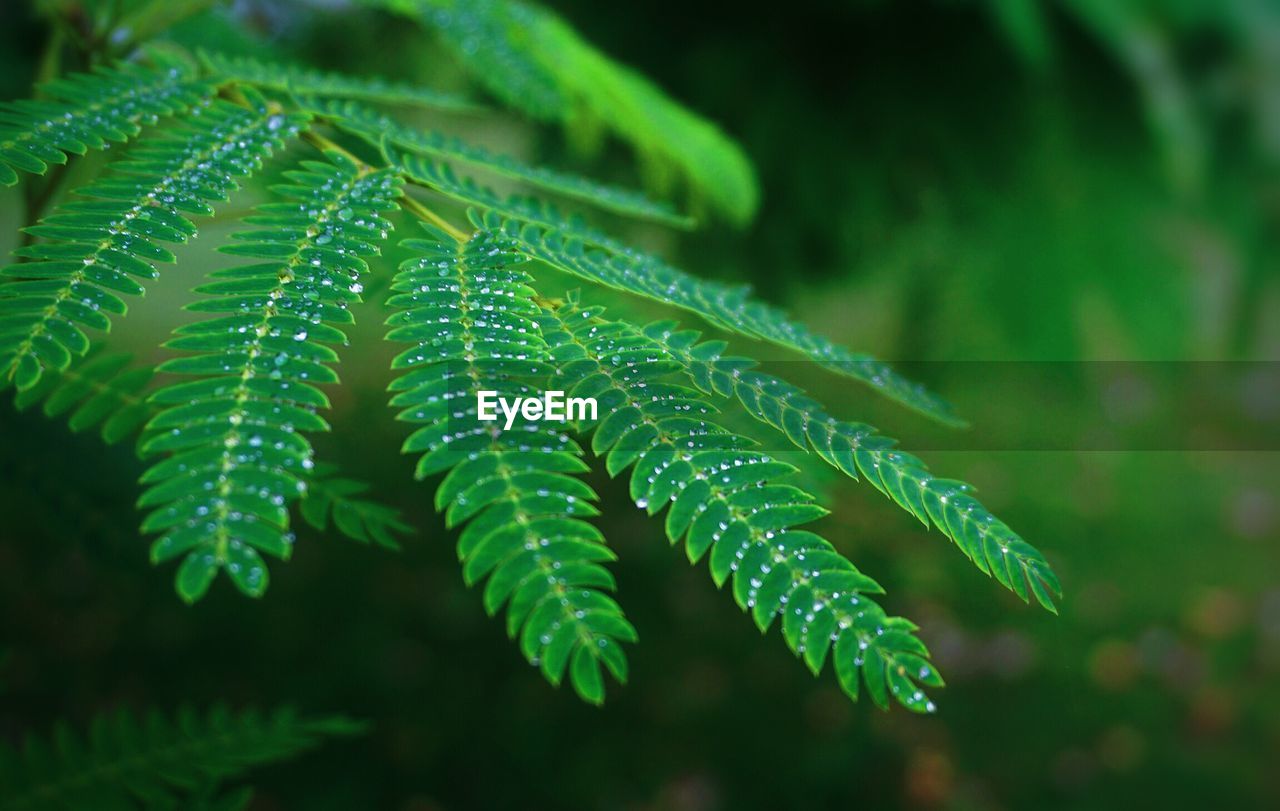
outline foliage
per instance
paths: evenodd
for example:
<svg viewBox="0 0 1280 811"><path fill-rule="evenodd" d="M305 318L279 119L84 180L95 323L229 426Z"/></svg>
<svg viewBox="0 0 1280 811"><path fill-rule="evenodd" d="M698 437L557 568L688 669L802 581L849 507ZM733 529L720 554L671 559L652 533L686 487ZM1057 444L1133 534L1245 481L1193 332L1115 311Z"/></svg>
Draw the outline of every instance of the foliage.
<svg viewBox="0 0 1280 811"><path fill-rule="evenodd" d="M537 421L521 420L505 430L468 419L479 390L536 396L537 390L518 381L537 377L548 359L529 276L508 266L522 260L510 244L481 231L461 246L445 232L435 231L428 240L407 240L405 245L421 255L402 264L387 306L396 309L387 338L412 345L394 359L393 368L409 370L392 384L392 405L403 408L398 419L423 424L405 440L404 452L424 452L415 472L419 478L448 470L436 494L436 508L445 510L448 525L469 521L457 544L465 581L472 584L488 575L483 601L490 615L507 604L507 629L531 663L539 666L549 681L558 685L569 666L574 687L585 700L600 704L604 696L601 663L620 681L626 680L626 661L618 642L636 642L636 633L614 601L600 590L614 588L614 578L599 564L615 559L598 529L583 519L597 513L591 488L573 476L587 470L581 450L567 434Z"/></svg>
<svg viewBox="0 0 1280 811"><path fill-rule="evenodd" d="M611 213L683 226L691 221L643 194L515 160L363 105L450 107L458 103L429 90L205 53L195 60L170 45L108 70L56 80L41 90L46 100L16 105L5 160L37 175L72 153L145 134L98 178L75 190L88 201L64 202L23 232L39 240L20 248L0 292L0 379L16 388L22 406L44 397L48 414L60 413L92 391L99 392L73 415L73 428L103 423L105 438L116 441L143 421L145 375L120 380L111 361L78 362L127 308L119 294L138 296L173 254L157 243L182 243L197 235L196 223L273 161L289 166L220 252L254 261L214 270L185 310L203 316L178 326L155 373L182 377L148 392L139 451L148 461L139 502L154 564L177 560L176 591L187 602L199 601L222 571L242 594L260 598L271 580L264 558L292 556L291 508L300 502L305 521L390 547L399 522L356 498L359 484L321 476L317 500L308 499L316 457L308 434L327 431L325 385L338 383L335 365L398 211L422 222L427 237L410 236L398 248L411 252L392 284L388 339L409 345L395 359L391 404L416 428L404 442L405 453L419 453L418 478L444 473L434 501L450 526L466 524L457 547L467 583L485 580L484 605L491 614L506 606L508 632L553 685L567 679L589 703L604 701L604 671L625 682L628 670L622 644L638 637L609 592L616 582L604 565L616 556L590 518L598 512L577 436L587 438L611 476L631 468L630 495L650 515L667 505L666 533L695 563L706 556L716 585L732 581L732 596L764 632L779 618L784 640L816 675L829 658L844 692L924 712L935 707L920 687L942 684L910 620L890 616L870 598L883 590L825 539L799 527L827 513L810 494L777 480L795 470L714 421L718 408L741 408L853 477L860 473L902 508L955 541L977 566L1019 595L1053 609L1059 586L1044 557L976 501L962 482L938 478L868 426L837 422L817 403L783 380L751 372L718 341L701 344L671 324L606 320L583 292L555 299L529 271L543 269L692 313L723 332L783 348L947 425L960 424L950 405L875 359L826 339L741 286L703 279L626 244L540 197L503 196L460 173L472 169ZM488 63L526 59L502 33L520 19L543 59L554 45L571 59L548 76L594 76L588 108L656 150L631 116L691 117L618 68L575 69L572 59L602 60L548 14L516 4L480 4L464 24ZM553 385L604 401L598 421L555 427L534 420L503 428L477 420L476 394L527 395ZM737 162L737 148L687 136L678 127L663 136ZM467 203L467 227L454 225L439 198ZM717 176L713 184L743 204L736 181ZM688 165L715 164L689 155L666 155ZM596 93L621 107L600 108Z"/></svg>
<svg viewBox="0 0 1280 811"><path fill-rule="evenodd" d="M178 809L238 809L246 806L249 796L244 790L224 795L221 785L240 778L251 768L293 757L319 745L324 738L357 734L363 726L344 717L304 718L285 708L265 715L252 711L233 712L218 705L203 714L185 707L170 718L154 710L140 717L123 710L94 718L87 735L76 734L65 724L59 724L47 739L29 736L20 752L0 744L0 807L8 811L37 811L44 809L118 808Z"/></svg>
<svg viewBox="0 0 1280 811"><path fill-rule="evenodd" d="M373 543L388 549L397 550L401 547L396 536L410 532L410 527L402 520L398 511L362 496L372 487L368 483L338 475L333 464L317 463L307 480L306 492L299 504L299 514L312 528L324 532L331 523L343 534L361 543Z"/></svg>
<svg viewBox="0 0 1280 811"><path fill-rule="evenodd" d="M141 67L122 63L114 69L102 69L93 74L80 74L53 81L42 87L42 98L8 103L0 112L0 182L11 187L20 180L15 170L43 174L50 164L64 164L68 153L80 155L91 149L105 149L109 143L124 142L139 132L141 123L154 122L160 115L171 115L191 108L207 97L212 88L208 84L196 81L190 72L174 66Z"/></svg>
<svg viewBox="0 0 1280 811"><path fill-rule="evenodd" d="M19 393L15 398L15 405L20 410L40 404L45 416L54 417L70 411L67 424L74 433L100 426L101 437L107 444L113 444L135 433L151 418L155 410L142 393L154 379L155 371L147 367L131 365L132 356L122 353L100 353L58 373L45 373L37 385Z"/></svg>
<svg viewBox="0 0 1280 811"><path fill-rule="evenodd" d="M911 710L932 710L933 706L913 682L942 685L911 622L887 615L866 595L882 593L879 584L861 573L825 539L794 527L827 514L806 492L774 481L795 470L753 449L751 441L711 423L713 409L692 389L670 380L683 369L670 353L629 324L604 320L600 312L570 306L543 313L564 382L571 395L593 396L603 401L607 415L595 427L591 445L614 476L631 467L630 490L637 506L653 515L669 504L665 532L673 545L683 539L691 564L708 554L712 579L721 587L732 575L733 597L764 632L780 616L785 642L817 674L830 652L841 687L855 700L859 693L859 671L874 702L887 708L889 693Z"/></svg>
<svg viewBox="0 0 1280 811"><path fill-rule="evenodd" d="M747 282L816 333L879 356L909 377L927 381L973 423L967 432L932 425L788 350L725 334L696 315L527 262L535 290L552 301L579 285L580 307L608 306L603 318L700 334L694 345L727 339L716 366L749 355L737 393L701 398L720 409L711 421L800 469L774 483L796 485L832 513L796 530L814 530L890 592L873 597L888 613L911 617L947 683L929 717L846 701L837 679L812 677L783 643L763 639L723 587L708 588L707 565L684 566L629 497L632 470L611 481L589 447L591 434L560 425L583 448L599 515L588 517L620 560L604 563L643 645L626 645L630 682L609 686L606 711L583 705L566 669L561 690L549 689L461 578L449 530L433 513L437 476L418 484L396 448L417 425L390 419L389 359L408 345L381 341L380 314L396 265L411 254L393 239L369 260L350 344L333 346L342 386L323 385L332 432L304 433L316 451L306 495L294 503L295 552L287 566L272 561L268 598L247 604L226 578L192 608L174 599L168 567L143 566L135 510L137 459L134 436L98 445L101 423L71 435L73 406L51 419L0 396L0 737L45 730L52 718L84 719L96 708L205 703L342 707L371 722L374 734L253 773L254 808L1279 808L1280 568L1275 454L1174 450L1237 437L1269 410L1266 366L1234 363L1247 385L1173 387L1181 372L1226 367L1179 361L1275 358L1280 276L1276 275L1275 38L1268 2L1150 0L1100 4L1132 22L1102 39L1067 0L999 3L1042 22L1046 49L1040 61L1019 50L990 12L996 3L925 0L921 3L803 1L785 9L655 0L644 5L559 0L547 5L602 50L711 117L749 153L766 191L755 227L679 233L608 214L479 167L449 162L393 143L386 150L431 171L442 196L406 189L457 226L465 208L538 224L610 253L636 246L668 263L728 284ZM291 63L368 81L376 75L501 106L434 31L350 3L280 0L150 4L209 7L164 36L193 53L237 54L284 71ZM781 433L738 396L766 396L757 410L786 427L795 397L747 373L781 377L841 423L877 426L1045 551L1070 592L1052 621L995 588L856 468L856 476L798 445L827 442L822 423ZM0 99L33 96L32 81L129 58L156 28L135 24L148 0L39 0L58 12L0 11ZM106 353L130 352L144 370L181 353L157 349L181 325L208 316L181 312L209 271L248 261L214 251L297 161L324 153L295 141L237 191L104 337ZM530 167L557 167L626 188L638 176L623 135L586 157L570 138L530 117L298 93L307 107L354 101L412 129L457 137ZM414 530L400 553L328 541L305 519L325 481L359 477L370 484L355 498L396 505ZM22 241L17 231L127 154L128 144L56 164L0 192L5 253ZM1146 106L1172 87L1197 136L1200 187L1188 189L1171 172L1158 122ZM376 145L319 122L311 126L367 162L381 166ZM423 235L404 211L388 215L397 237ZM1184 415L1203 397L1233 409Z"/></svg>
<svg viewBox="0 0 1280 811"><path fill-rule="evenodd" d="M539 119L559 121L575 129L580 140L595 141L603 128L633 143L660 188L670 185L675 176L685 181L692 192L733 223L744 226L756 213L759 193L753 169L741 149L715 127L667 97L656 85L637 73L608 59L585 41L562 19L540 6L515 0L482 0L473 3L454 0L373 0L440 32L469 71L502 101Z"/></svg>
<svg viewBox="0 0 1280 811"><path fill-rule="evenodd" d="M173 255L152 241L183 242L196 233L189 216L213 214L208 202L223 199L236 187L234 179L251 175L271 151L300 130L306 116L284 114L255 93L244 107L216 99L193 120L140 143L130 158L112 163L114 173L82 190L89 202L69 202L26 231L47 241L18 249L18 256L36 261L7 266L2 272L13 280L4 287L5 330L0 339L0 365L20 390L36 385L45 370L61 371L90 347L84 327L105 331L111 326L106 313L124 315L127 305L116 293L139 296L144 289L136 279L152 279L158 274L150 262L172 262ZM104 95L104 100L84 109L113 103L114 84L80 77ZM125 134L100 128L99 146L112 134L123 140ZM76 116L80 112L69 107L62 115ZM90 126L98 128L103 119L94 117ZM32 166L31 170L43 172L44 166Z"/></svg>
<svg viewBox="0 0 1280 811"><path fill-rule="evenodd" d="M144 446L148 437L154 437L155 431L143 431L163 410L164 395L153 392L157 368L135 363L127 353L95 353L62 372L46 372L36 386L17 393L13 402L19 411L39 406L45 417L66 416L69 429L76 433L98 427L102 440L110 445L143 432L138 444ZM372 542L389 549L400 548L396 536L410 532L397 510L362 496L371 488L368 483L338 475L335 464L313 461L304 472L307 481L297 508L308 525L322 532L332 524L344 535L363 544Z"/></svg>
<svg viewBox="0 0 1280 811"><path fill-rule="evenodd" d="M359 300L366 257L373 255L391 226L382 216L401 192L396 178L388 171L374 171L333 152L328 163L305 161L287 176L294 184L273 189L284 202L264 204L244 222L264 228L232 235L239 241L223 248L224 253L268 260L215 272L214 281L195 290L214 297L190 304L188 309L220 316L183 326L167 347L200 353L165 362L158 370L197 378L156 391L152 400L169 406L147 424L156 434L142 445L143 454L170 453L146 472L140 506L155 508L143 523L143 530L164 533L151 549L153 562L182 557L177 590L189 602L202 596L222 567L249 596L261 596L268 584L260 552L287 560L291 549L287 505L305 490L303 475L314 466L311 448L299 432L326 430L328 425L314 413L327 405L325 394L313 384L338 382L328 365L339 358L326 344L346 342L345 335L335 325L351 322L348 305Z"/></svg>

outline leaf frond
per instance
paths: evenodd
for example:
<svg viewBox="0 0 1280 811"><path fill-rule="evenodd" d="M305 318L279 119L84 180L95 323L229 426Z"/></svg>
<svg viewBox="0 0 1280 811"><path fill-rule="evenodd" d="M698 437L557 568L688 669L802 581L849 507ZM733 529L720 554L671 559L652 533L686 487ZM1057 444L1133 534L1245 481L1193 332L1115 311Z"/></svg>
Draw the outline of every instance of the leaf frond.
<svg viewBox="0 0 1280 811"><path fill-rule="evenodd" d="M140 60L52 81L39 99L0 105L0 184L153 130L24 232L33 238L0 273L0 389L16 388L15 402L117 442L132 436L147 465L138 502L154 563L176 562L176 591L189 604L201 599L222 572L240 593L259 598L269 586L266 558L292 555L291 510L314 528L390 548L411 528L360 483L315 460L312 432L327 431L328 394L367 275L399 212L421 221L389 286L387 339L403 346L392 362L391 405L409 429L401 451L416 455L416 478L438 477L433 503L457 538L462 577L547 681L600 705L608 676L624 684L636 631L614 598L613 551L591 519L599 514L585 445L647 515L663 515L666 536L695 564L701 561L763 632L777 624L786 645L817 676L829 661L844 692L925 713L935 709L924 689L943 685L914 624L880 607L881 587L809 525L827 512L793 477L797 471L746 436L774 430L854 479L865 479L927 527L938 528L983 571L1024 599L1053 610L1062 590L1045 557L977 501L969 484L939 477L868 424L842 420L799 388L670 320L644 326L609 318L572 291L563 301L539 295L531 269L547 268L696 315L715 329L789 350L945 424L962 424L947 403L878 360L826 339L742 286L701 278L617 239L575 211L581 207L684 229L694 220L644 193L519 160L442 132L416 128L383 111L395 106L468 111L468 100L410 85L208 53L194 59L176 43L139 50ZM665 196L679 180L690 187L693 214L710 205L737 223L747 222L756 207L756 181L742 153L720 132L590 46L553 13L521 0L362 0L395 9L438 29L496 96L541 118L564 123L581 146L598 146L609 130L637 146L647 187ZM181 809L243 809L248 795L223 793L216 780L287 746L253 742L289 722L216 714L146 722L112 721L86 743L60 732L52 750L35 741L21 757L0 747L0 786L21 770L30 808L146 803ZM127 356L96 353L102 336L206 217L296 136L318 150L322 159L298 161L219 251L249 260L208 274L164 348L175 353L158 367L134 367ZM28 189L32 212L61 192L62 170ZM561 390L569 396L564 420L541 412ZM452 221L455 202L466 207L470 229Z"/></svg>
<svg viewBox="0 0 1280 811"><path fill-rule="evenodd" d="M62 811L69 808L135 808L135 802L158 808L193 807L179 801L225 781L239 777L254 767L292 757L317 746L327 737L353 735L363 730L360 724L340 716L315 718L301 717L288 708L262 714L251 710L236 712L218 705L203 714L185 707L170 718L154 710L141 717L125 711L95 717L87 735L77 734L61 723L48 738L29 737L20 751L0 743L0 784L6 789L0 807L6 811Z"/></svg>
<svg viewBox="0 0 1280 811"><path fill-rule="evenodd" d="M541 120L562 122L582 144L595 145L607 131L630 143L645 161L654 186L670 187L677 178L685 182L696 199L704 200L733 223L741 226L752 219L758 206L759 190L753 167L743 151L715 125L684 107L643 76L611 59L585 41L569 24L552 12L536 4L510 0L368 0L398 12L439 33L463 65L489 91L510 106Z"/></svg>
<svg viewBox="0 0 1280 811"><path fill-rule="evenodd" d="M274 188L286 202L264 203L245 222L263 229L234 234L223 252L263 261L213 272L211 282L195 289L210 296L187 307L216 317L179 327L166 347L195 353L164 362L158 370L195 378L160 389L151 398L166 407L147 424L153 435L143 443L142 453L167 455L142 476L148 486L138 506L152 509L142 524L144 531L162 533L152 547L152 562L183 558L175 580L179 594L190 603L204 595L219 570L225 570L242 593L257 597L267 589L268 574L261 552L285 560L291 555L288 505L305 492L307 471L313 467L313 449L303 432L328 430L328 424L315 413L329 402L317 385L338 381L330 365L339 358L330 345L347 341L339 326L353 321L348 306L359 302L366 257L376 255L391 226L384 216L401 194L400 179L390 172L359 165L333 151L325 162L307 161L285 175L293 184Z"/></svg>
<svg viewBox="0 0 1280 811"><path fill-rule="evenodd" d="M884 708L891 696L911 711L930 712L935 707L916 683L937 686L942 683L910 621L888 615L869 596L883 591L821 536L796 527L827 514L808 493L777 481L796 469L755 449L752 442L715 424L715 410L700 393L677 380L681 368L660 346L626 323L605 320L598 311L571 304L543 311L543 329L569 394L595 397L606 416L592 427L592 449L604 457L611 476L631 468L630 491L636 505L652 516L667 508L666 533L673 544L682 541L691 564L707 557L712 578L719 587L732 579L732 593L739 606L750 614L762 632L779 619L786 644L817 675L829 657L843 690L855 700L859 694L859 675L873 701Z"/></svg>
<svg viewBox="0 0 1280 811"><path fill-rule="evenodd" d="M223 201L274 152L306 125L306 115L283 112L254 94L250 108L216 100L167 131L139 142L127 157L110 165L108 174L77 191L85 200L65 203L27 231L45 241L17 249L14 254L30 260L0 269L10 281L0 286L0 376L12 380L20 391L35 385L47 370L61 371L91 347L86 328L106 332L110 327L109 315L124 315L127 309L123 296L142 296L142 283L158 276L153 263L174 261L174 255L156 243L184 243L197 232L191 217L212 215L211 203Z"/></svg>
<svg viewBox="0 0 1280 811"><path fill-rule="evenodd" d="M618 214L652 221L680 228L690 228L694 221L676 212L669 204L655 201L638 191L596 181L576 174L528 164L511 156L498 154L455 137L402 125L392 118L356 102L328 100L309 103L309 107L315 114L326 118L342 129L364 139L376 147L386 142L419 156L460 163L546 191ZM406 170L414 164L405 164Z"/></svg>
<svg viewBox="0 0 1280 811"><path fill-rule="evenodd" d="M833 371L866 384L883 395L945 424L963 424L945 401L894 371L888 364L864 354L855 353L815 333L772 306L752 298L749 287L741 285L734 286L693 276L651 255L638 252L611 253L595 248L581 240L532 223L504 218L496 212L471 213L475 227L495 231L519 245L522 252L553 267L599 284L695 313L718 328L797 351Z"/></svg>
<svg viewBox="0 0 1280 811"><path fill-rule="evenodd" d="M317 462L307 481L307 490L298 508L304 520L314 528L322 532L328 529L330 522L346 536L362 543L373 543L388 549L399 550L400 545L395 536L411 532L411 527L402 520L399 511L362 496L372 488L368 483L338 475L336 465Z"/></svg>
<svg viewBox="0 0 1280 811"><path fill-rule="evenodd" d="M604 592L614 588L614 578L602 564L616 559L597 528L582 519L597 514L594 491L576 476L586 470L579 448L567 435L546 423L521 417L505 428L477 417L477 392L488 391L505 397L534 396L538 388L524 381L544 379L550 374L529 278L518 266L525 260L505 241L483 231L461 245L445 233L428 228L428 237L404 243L419 256L403 263L393 287L390 340L411 344L393 363L404 374L393 382L391 404L402 409L397 418L420 426L405 440L404 452L423 454L416 469L419 478L446 471L435 499L450 525L467 522L457 548L468 585L486 578L483 606L492 615L506 605L506 628L525 656L554 685L566 675L581 698L597 705L605 700L602 667L624 683L628 667L620 642L634 642L637 635L616 602Z"/></svg>
<svg viewBox="0 0 1280 811"><path fill-rule="evenodd" d="M216 78L307 96L353 99L382 104L415 106L452 112L475 112L482 109L476 102L459 95L401 82L391 82L377 77L359 77L310 69L296 65L263 61L244 56L232 56L201 50L198 55L201 62Z"/></svg>
<svg viewBox="0 0 1280 811"><path fill-rule="evenodd" d="M212 96L214 87L175 64L155 69L127 62L88 73L72 74L40 85L40 98L0 103L0 185L11 186L19 181L17 170L43 175L51 164L64 164L69 154L82 155L91 149L100 150L129 139L139 132L142 124L195 107Z"/></svg>
<svg viewBox="0 0 1280 811"><path fill-rule="evenodd" d="M450 164L411 154L398 155L387 149L389 162L399 166L408 180L463 203L503 217L534 224L562 234L567 238L573 239L617 253L627 253L633 250L618 240L591 225L580 214L563 212L556 204L528 195L502 195L469 177L458 175Z"/></svg>
<svg viewBox="0 0 1280 811"><path fill-rule="evenodd" d="M737 399L752 417L777 429L800 448L813 451L831 465L856 480L860 476L926 526L939 528L978 568L1027 601L1032 594L1043 607L1055 613L1054 595L1061 596L1061 586L1044 556L973 497L971 484L935 476L918 457L897 448L897 442L865 424L838 420L802 390L778 377L755 370L756 362L748 358L724 356L720 342L698 343L699 332L679 329L675 322L650 323L644 333L681 364L700 391Z"/></svg>
<svg viewBox="0 0 1280 811"><path fill-rule="evenodd" d="M125 353L98 354L59 372L44 375L36 386L19 392L15 398L15 407L22 411L40 403L42 412L50 418L66 415L70 429L76 434L97 427L103 440L108 444L114 444L136 433L153 413L153 408L146 400L145 392L155 377L154 368L134 365L132 355Z"/></svg>

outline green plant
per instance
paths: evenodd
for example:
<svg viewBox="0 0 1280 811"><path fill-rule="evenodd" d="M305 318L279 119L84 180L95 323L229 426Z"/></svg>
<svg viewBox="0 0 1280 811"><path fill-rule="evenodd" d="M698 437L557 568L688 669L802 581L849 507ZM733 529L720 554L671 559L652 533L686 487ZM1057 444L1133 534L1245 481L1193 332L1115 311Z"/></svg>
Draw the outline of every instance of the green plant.
<svg viewBox="0 0 1280 811"><path fill-rule="evenodd" d="M123 710L94 718L87 735L78 735L65 724L56 725L48 739L30 735L20 751L0 744L0 808L10 811L99 808L200 809L229 811L246 807L251 794L247 787L224 793L223 784L238 779L252 768L298 755L318 745L324 738L360 733L362 725L341 717L303 719L287 708L264 715L253 711L233 712L219 705L202 714L184 707L172 719L154 710L140 717Z"/></svg>
<svg viewBox="0 0 1280 811"><path fill-rule="evenodd" d="M664 226L690 227L694 219L636 191L521 162L437 132L414 127L371 105L469 109L469 101L412 86L185 50L167 42L116 64L46 82L35 100L12 103L0 115L0 181L10 185L112 143L137 143L30 227L0 290L0 383L16 387L19 404L71 415L73 430L100 425L108 442L139 432L138 450L150 463L139 500L155 563L177 560L176 591L189 603L200 599L222 571L243 594L262 596L270 580L264 557L289 558L291 509L296 505L307 522L392 547L404 524L389 510L358 497L360 486L317 464L308 434L330 429L323 416L346 330L364 305L365 277L389 272L377 259L400 216L421 221L400 247L411 253L392 280L388 339L408 346L394 359L391 403L414 429L403 451L420 454L418 477L443 474L435 498L449 526L464 525L457 547L467 582L483 581L486 611L506 610L508 632L553 685L566 678L587 702L603 702L605 669L622 683L628 675L623 647L637 636L610 592L612 553L589 518L597 513L580 439L588 439L611 476L629 469L634 503L650 515L666 509L666 535L695 562L706 556L716 585L732 581L733 596L763 631L778 619L786 644L817 674L829 659L845 692L928 712L934 705L921 688L942 684L911 621L889 615L872 598L883 590L825 539L801 527L827 512L785 478L796 470L717 422L718 408L739 409L852 478L865 478L902 508L955 542L977 567L1022 597L1052 610L1061 587L1043 556L982 506L965 483L939 478L868 425L839 421L803 391L671 321L643 324L605 317L590 288L559 297L544 292L532 272L550 270L692 314L731 335L779 346L946 424L961 424L946 403L877 360L834 344L738 286L703 279L626 244L544 197L500 194L461 172L476 171L556 197ZM740 222L755 208L736 149L702 121L584 44L551 13L518 3L486 2L466 11L415 3L410 10L449 33L496 96L574 125L592 117L637 142L649 161L680 167L688 186ZM165 348L180 353L152 369L133 370L110 354L80 361L173 254L161 244L185 243L214 209L281 154L290 166L221 252L251 260L213 271ZM476 419L477 392L522 396L553 387L600 402L599 418L555 426L522 417L507 429Z"/></svg>

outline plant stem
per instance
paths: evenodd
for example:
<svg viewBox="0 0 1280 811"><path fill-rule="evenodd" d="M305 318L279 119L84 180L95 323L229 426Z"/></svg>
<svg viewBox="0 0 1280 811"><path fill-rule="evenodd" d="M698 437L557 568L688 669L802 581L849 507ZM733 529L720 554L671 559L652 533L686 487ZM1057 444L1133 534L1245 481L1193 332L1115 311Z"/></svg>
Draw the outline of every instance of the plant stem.
<svg viewBox="0 0 1280 811"><path fill-rule="evenodd" d="M342 147L330 139L313 131L308 130L302 133L302 138L320 150L337 152L364 170L370 170L373 168L348 150Z"/></svg>
<svg viewBox="0 0 1280 811"><path fill-rule="evenodd" d="M443 230L460 243L465 243L470 239L470 235L457 228L419 201L406 195L402 204L406 210L422 219L435 225Z"/></svg>

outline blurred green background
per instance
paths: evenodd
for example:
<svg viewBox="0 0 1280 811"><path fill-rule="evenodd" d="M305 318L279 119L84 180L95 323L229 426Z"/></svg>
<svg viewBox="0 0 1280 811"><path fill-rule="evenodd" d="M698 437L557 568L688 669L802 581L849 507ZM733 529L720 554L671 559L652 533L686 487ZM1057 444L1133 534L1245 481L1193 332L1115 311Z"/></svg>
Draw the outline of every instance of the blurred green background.
<svg viewBox="0 0 1280 811"><path fill-rule="evenodd" d="M0 734L16 738L65 717L79 725L101 708L217 701L341 711L372 721L372 733L258 774L255 809L765 809L858 807L924 809L1280 808L1280 462L1273 451L1111 450L972 450L925 453L934 470L977 483L990 507L1051 558L1068 592L1059 618L1025 607L866 485L818 477L830 505L825 534L889 590L886 607L918 621L948 683L931 718L848 704L828 673L814 681L776 639L766 639L629 505L623 485L597 477L622 600L643 641L632 653L632 680L598 711L543 683L461 583L451 537L431 508L431 487L414 482L382 390L388 377L376 306L367 306L335 392L334 433L317 441L322 457L367 480L417 528L398 555L301 530L294 561L274 567L271 592L257 604L221 585L194 609L174 598L169 572L150 569L133 505L140 466L133 453L0 403ZM938 0L906 3L803 0L779 6L664 0L629 5L568 0L551 4L607 53L639 69L739 140L759 169L764 205L745 231L716 226L688 236L622 226L629 236L708 276L746 280L832 338L891 360L919 361L931 385L963 405L976 430L1041 431L1121 387L1126 421L1166 420L1160 399L1145 398L1141 367L1093 365L1094 361L1277 361L1280 352L1280 13L1273 2ZM300 4L254 0L185 22L174 38L460 89L467 79L445 50L400 20L334 0ZM502 114L435 122L509 151L623 181L640 177L625 147L578 155L563 133ZM112 343L154 360L185 296L233 221L212 225L118 327ZM1078 361L1086 396L1065 403L993 387L970 361ZM48 31L30 10L5 4L0 97L27 96ZM827 381L820 390L841 416L870 420L908 445L933 429L856 387ZM1280 393L1230 390L1243 412L1280 414ZM2 200L0 247L10 249L22 199L10 191Z"/></svg>

